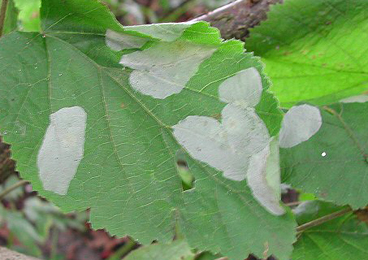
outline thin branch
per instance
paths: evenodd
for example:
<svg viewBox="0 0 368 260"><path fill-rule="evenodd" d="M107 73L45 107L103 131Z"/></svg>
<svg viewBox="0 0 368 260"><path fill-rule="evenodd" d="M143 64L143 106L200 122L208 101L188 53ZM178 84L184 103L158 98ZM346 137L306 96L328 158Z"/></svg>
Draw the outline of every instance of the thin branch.
<svg viewBox="0 0 368 260"><path fill-rule="evenodd" d="M0 11L0 37L2 36L5 24L6 13L8 4L8 0L2 0L2 3Z"/></svg>
<svg viewBox="0 0 368 260"><path fill-rule="evenodd" d="M14 190L28 183L27 181L23 180L20 181L11 186L7 188L2 192L0 194L0 201L8 194Z"/></svg>
<svg viewBox="0 0 368 260"><path fill-rule="evenodd" d="M205 21L209 22L212 26L216 27L220 30L222 37L226 39L235 38L243 40L247 37L249 33L249 29L259 24L259 23L267 18L267 13L271 5L278 3L282 3L284 0L238 0L233 2L219 8L207 14L194 19L191 21Z"/></svg>
<svg viewBox="0 0 368 260"><path fill-rule="evenodd" d="M347 208L330 214L317 219L311 221L301 225L296 228L297 232L300 233L307 229L317 226L336 218L344 215L348 213L353 212L351 208Z"/></svg>

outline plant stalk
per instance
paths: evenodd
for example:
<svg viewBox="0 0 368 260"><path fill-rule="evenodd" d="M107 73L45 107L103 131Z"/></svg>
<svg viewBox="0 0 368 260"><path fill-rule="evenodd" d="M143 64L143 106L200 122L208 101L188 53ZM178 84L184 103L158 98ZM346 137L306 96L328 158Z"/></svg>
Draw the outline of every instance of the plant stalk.
<svg viewBox="0 0 368 260"><path fill-rule="evenodd" d="M28 181L22 180L18 182L11 186L7 188L2 192L0 194L0 201L8 194L14 190L28 183Z"/></svg>
<svg viewBox="0 0 368 260"><path fill-rule="evenodd" d="M3 30L4 30L6 14L8 3L9 0L2 0L2 2L0 12L0 38L3 34Z"/></svg>
<svg viewBox="0 0 368 260"><path fill-rule="evenodd" d="M296 228L297 233L300 233L306 230L307 229L320 225L331 220L344 215L353 211L352 210L351 208L347 208L330 214L317 219L311 221L301 225Z"/></svg>

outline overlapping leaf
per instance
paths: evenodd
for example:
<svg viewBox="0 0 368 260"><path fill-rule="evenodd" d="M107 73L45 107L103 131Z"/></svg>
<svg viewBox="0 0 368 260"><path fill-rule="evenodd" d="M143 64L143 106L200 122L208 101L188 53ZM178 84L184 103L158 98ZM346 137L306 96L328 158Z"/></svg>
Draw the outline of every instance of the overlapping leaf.
<svg viewBox="0 0 368 260"><path fill-rule="evenodd" d="M362 103L355 102L351 103L338 103L330 106L326 106L319 108L322 118L322 127L308 140L290 148L281 149L283 181L292 185L292 186L317 195L317 197L343 205L348 204L355 208L365 207L368 203L368 163L367 158L368 150L368 123L367 119L368 103ZM301 115L301 121L306 119Z"/></svg>
<svg viewBox="0 0 368 260"><path fill-rule="evenodd" d="M294 238L294 223L289 213L282 216L273 216L255 200L245 181L235 181L224 178L221 172L208 165L195 160L179 145L172 132L172 127L190 115L218 118L226 104L218 99L218 87L227 79L246 69L253 68L261 75L262 95L254 110L264 123L271 137L278 133L281 117L276 101L267 90L269 83L263 74L260 62L250 54L243 53L243 43L236 41L221 42L218 32L204 23L121 28L103 5L91 0L44 0L42 8L43 34L29 33L12 33L0 41L0 65L2 76L0 82L0 122L5 141L12 144L13 154L23 178L31 181L35 190L58 205L65 211L91 209L91 222L95 228L105 228L113 234L121 236L128 234L145 244L157 239L162 242L170 242L177 229L181 230L192 247L221 253L235 259L243 259L251 252L261 256L265 253L275 255L281 259L287 259L291 251ZM176 45L178 58L191 46L214 49L213 54L205 57L191 78L172 79L182 90L164 97L155 98L133 85L131 79L132 71L142 69L136 67L124 68L119 62L124 53L127 57L139 49L145 54L155 46L164 46ZM57 150L65 163L54 169L49 180L39 171L48 165L47 155L54 153L55 149L48 150L47 145L55 145L47 139L76 122L77 126L69 137L63 133L63 138L85 138L82 157L78 151L70 150L75 157L69 158L67 151L74 145L80 150L79 141L61 151ZM194 188L183 192L176 162L179 156L186 161L196 180ZM106 34L107 30L123 35L123 39L144 39L144 45L122 46L121 51L112 51ZM151 67L140 71L171 81L162 72ZM68 183L63 177L76 164L78 170ZM68 189L56 190L52 187L60 185ZM83 136L77 134L85 128ZM177 75L190 72L178 71ZM163 51L162 56L171 55ZM161 53L152 53L157 57Z"/></svg>
<svg viewBox="0 0 368 260"><path fill-rule="evenodd" d="M329 221L316 227L308 229L302 232L298 238L298 242L294 246L294 251L292 257L293 260L324 260L347 259L365 259L368 253L367 249L368 243L368 229L367 224L359 220L352 212L341 217ZM305 202L295 209L298 223L302 224L331 213L338 212L341 208L329 203L317 201Z"/></svg>
<svg viewBox="0 0 368 260"><path fill-rule="evenodd" d="M259 26L251 30L251 36L246 42L246 49L261 57L266 64L266 72L274 83L272 88L282 105L288 107L301 101L306 101L316 104L327 104L335 102L342 98L361 93L368 90L367 80L368 76L368 48L366 43L368 39L367 29L368 25L367 1L361 0L326 0L322 1L306 0L285 1L282 5L273 6L268 14L268 19Z"/></svg>

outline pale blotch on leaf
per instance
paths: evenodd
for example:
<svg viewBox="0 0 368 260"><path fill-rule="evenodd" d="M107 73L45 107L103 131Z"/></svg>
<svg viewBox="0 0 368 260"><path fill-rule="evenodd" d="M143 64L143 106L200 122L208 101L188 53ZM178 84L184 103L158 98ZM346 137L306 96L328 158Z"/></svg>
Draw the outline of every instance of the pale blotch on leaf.
<svg viewBox="0 0 368 260"><path fill-rule="evenodd" d="M222 111L222 124L214 118L203 116L190 116L183 120L173 127L175 137L178 141L189 153L192 157L209 165L223 172L224 177L237 181L245 180L248 167L249 161L253 154L259 152L267 146L270 138L266 127L263 122L258 116L253 109L243 109L229 103Z"/></svg>
<svg viewBox="0 0 368 260"><path fill-rule="evenodd" d="M227 103L231 103L245 107L252 107L256 106L259 102L261 98L262 92L262 84L261 77L258 71L253 67L240 71L232 77L226 80L221 84L219 88L219 92L220 100Z"/></svg>
<svg viewBox="0 0 368 260"><path fill-rule="evenodd" d="M341 103L363 103L368 102L368 95L357 95L359 96L354 96L350 97L340 100Z"/></svg>
<svg viewBox="0 0 368 260"><path fill-rule="evenodd" d="M124 33L119 33L108 29L106 32L105 41L107 46L116 51L120 51L125 49L129 49L140 48L148 41L147 39L132 35L131 35Z"/></svg>
<svg viewBox="0 0 368 260"><path fill-rule="evenodd" d="M131 26L126 26L123 28L127 31L131 31L138 32L144 34L153 38L159 39L162 41L173 41L177 39L182 35L184 31L195 23L196 22L192 22L188 21L190 22L176 23L163 23L143 25Z"/></svg>
<svg viewBox="0 0 368 260"><path fill-rule="evenodd" d="M236 181L241 181L247 178L248 183L257 201L271 213L279 216L285 212L279 203L280 197L280 177L278 147L278 141L272 141L272 147L270 152L270 145L271 139L266 125L257 114L254 107L260 100L263 91L260 75L254 67L237 72L234 76L227 79L219 86L219 96L221 100L228 103L222 111L222 122L210 117L202 116L189 116L173 127L175 138L188 152L194 158L222 172L225 178Z"/></svg>
<svg viewBox="0 0 368 260"><path fill-rule="evenodd" d="M77 106L73 107L63 108L50 115L50 124L47 130L37 157L37 164L39 171L39 176L45 190L51 191L60 195L65 195L67 192L71 181L74 177L77 171L79 165L83 157L84 152L85 134L87 115L85 111L82 107Z"/></svg>
<svg viewBox="0 0 368 260"><path fill-rule="evenodd" d="M316 134L322 125L322 118L319 109L313 106L308 105L304 104L305 105L294 106L285 114L280 132L280 147L285 148L290 148L310 139L314 135Z"/></svg>
<svg viewBox="0 0 368 260"><path fill-rule="evenodd" d="M279 154L279 148L277 139L272 138L270 144L266 146L263 150L253 155L251 158L247 175L247 182L252 191L253 195L259 203L271 213L275 215L281 215L285 213L284 209L279 202L281 198L280 177Z"/></svg>
<svg viewBox="0 0 368 260"><path fill-rule="evenodd" d="M158 99L163 99L177 93L181 92L184 88L186 84L195 74L198 70L201 63L212 55L216 48L194 44L182 41L177 41L168 43L164 42L157 43L153 46L145 50L123 55L120 62L123 65L134 69L130 75L130 83L132 88L145 95L148 95Z"/></svg>

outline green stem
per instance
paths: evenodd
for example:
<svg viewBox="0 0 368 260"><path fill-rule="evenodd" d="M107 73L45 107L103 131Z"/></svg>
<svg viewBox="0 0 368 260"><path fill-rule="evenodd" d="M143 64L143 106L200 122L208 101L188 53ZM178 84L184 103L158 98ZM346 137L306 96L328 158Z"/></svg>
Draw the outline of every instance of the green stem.
<svg viewBox="0 0 368 260"><path fill-rule="evenodd" d="M23 180L20 181L11 186L7 188L2 192L0 194L0 201L8 194L14 190L28 183L27 181Z"/></svg>
<svg viewBox="0 0 368 260"><path fill-rule="evenodd" d="M2 0L2 2L0 12L0 37L2 36L5 24L6 10L7 10L8 2L10 0Z"/></svg>
<svg viewBox="0 0 368 260"><path fill-rule="evenodd" d="M306 230L307 229L320 225L326 222L336 218L344 215L353 211L352 210L351 208L347 208L330 214L317 219L311 221L301 225L297 227L297 233L300 233Z"/></svg>

